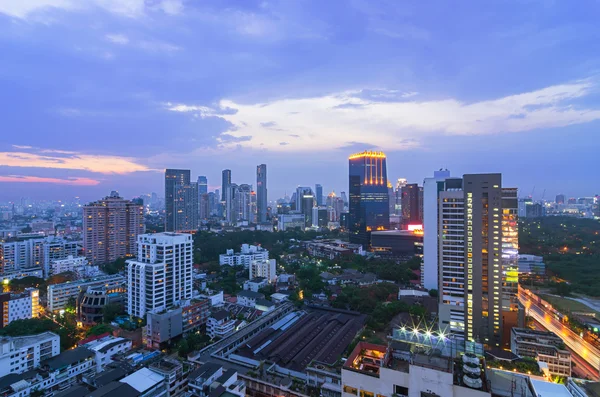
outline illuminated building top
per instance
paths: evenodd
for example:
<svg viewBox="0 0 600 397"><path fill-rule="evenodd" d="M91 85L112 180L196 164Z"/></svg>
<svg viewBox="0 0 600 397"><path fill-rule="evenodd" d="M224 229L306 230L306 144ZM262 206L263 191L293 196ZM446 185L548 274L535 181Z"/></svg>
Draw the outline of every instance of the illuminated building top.
<svg viewBox="0 0 600 397"><path fill-rule="evenodd" d="M381 151L369 151L365 150L365 151L353 154L349 156L349 160L360 158L368 157L373 158L386 158L386 155Z"/></svg>

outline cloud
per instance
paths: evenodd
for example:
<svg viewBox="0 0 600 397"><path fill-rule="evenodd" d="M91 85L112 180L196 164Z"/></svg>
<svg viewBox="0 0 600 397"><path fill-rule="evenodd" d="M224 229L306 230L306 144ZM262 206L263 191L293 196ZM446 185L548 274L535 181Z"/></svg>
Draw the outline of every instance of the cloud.
<svg viewBox="0 0 600 397"><path fill-rule="evenodd" d="M0 176L0 183L47 183L63 185L80 186L93 186L98 185L100 181L88 178L78 178L80 177L63 179L57 178L52 178L31 176L11 175L6 176Z"/></svg>
<svg viewBox="0 0 600 397"><path fill-rule="evenodd" d="M137 163L135 159L124 157L101 155L91 155L68 151L32 148L33 152L16 151L14 152L0 152L0 166L42 168L58 169L81 170L104 174L127 174L140 171L154 171L143 165Z"/></svg>
<svg viewBox="0 0 600 397"><path fill-rule="evenodd" d="M117 14L126 17L137 18L145 15L149 12L160 11L168 15L180 14L184 8L181 0L156 0L152 1L140 0L87 0L83 1L79 0L4 0L0 2L0 12L20 19L26 19L35 13L52 10L77 11L99 8L111 13Z"/></svg>
<svg viewBox="0 0 600 397"><path fill-rule="evenodd" d="M222 143L228 144L229 143L234 143L247 142L252 140L252 136L234 136L230 134L222 134L217 137L218 141Z"/></svg>
<svg viewBox="0 0 600 397"><path fill-rule="evenodd" d="M145 51L152 52L172 52L181 50L182 48L178 46L164 41L156 40L132 40L124 34L113 33L105 35L105 39L117 45L124 46L128 46L140 49Z"/></svg>
<svg viewBox="0 0 600 397"><path fill-rule="evenodd" d="M232 142L245 147L270 149L276 151L304 151L327 150L343 147L349 142L363 142L365 135L369 137L370 146L390 150L400 150L420 146L429 138L442 135L475 135L524 132L542 128L553 128L589 122L600 118L600 109L577 107L574 101L590 94L594 87L592 80L581 80L499 98L469 103L452 98L446 99L416 101L412 92L404 93L390 91L396 98L378 98L371 95L364 95L365 90L346 91L323 96L305 98L283 99L265 103L244 104L225 99L220 101L219 108L231 108L238 111L234 114L220 114L218 109L200 109L206 116L221 117L233 125L226 133L234 137L252 137L252 139L238 141L233 139L222 142L226 145ZM264 119L303 138L293 145L279 145L280 132L271 128L264 128ZM169 110L196 109L192 106L181 104Z"/></svg>
<svg viewBox="0 0 600 397"><path fill-rule="evenodd" d="M129 43L129 38L123 34L107 34L106 33L105 38L109 41L116 44L125 45Z"/></svg>
<svg viewBox="0 0 600 397"><path fill-rule="evenodd" d="M268 122L260 123L261 126L265 128L269 128L277 126L277 123L276 123L272 121Z"/></svg>
<svg viewBox="0 0 600 397"><path fill-rule="evenodd" d="M286 146L290 144L287 142L280 142L279 145L282 146Z"/></svg>

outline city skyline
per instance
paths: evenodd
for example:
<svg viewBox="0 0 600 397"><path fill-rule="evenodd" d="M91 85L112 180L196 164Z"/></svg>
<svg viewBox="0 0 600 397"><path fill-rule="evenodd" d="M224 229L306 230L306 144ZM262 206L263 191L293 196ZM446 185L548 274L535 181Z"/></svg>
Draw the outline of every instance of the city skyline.
<svg viewBox="0 0 600 397"><path fill-rule="evenodd" d="M433 8L415 1L406 3L349 1L343 8L335 2L249 2L243 1L194 3L175 0L106 2L34 1L0 3L0 41L6 60L0 74L0 85L7 98L1 112L3 135L0 145L0 200L82 197L90 201L117 189L125 198L152 191L161 192L164 169L189 169L208 178L210 191L217 188L221 170L231 169L237 182L254 183L256 164L268 164L270 201L299 186L323 185L324 193L347 191L345 163L347 155L365 149L384 150L389 159L388 176L419 184L436 169L446 168L457 174L499 172L525 195L552 197L561 193L576 197L600 193L600 188L591 168L600 145L595 133L600 124L598 58L589 48L597 41L594 28L600 4L590 1L544 4L514 1L491 5L473 1Z"/></svg>

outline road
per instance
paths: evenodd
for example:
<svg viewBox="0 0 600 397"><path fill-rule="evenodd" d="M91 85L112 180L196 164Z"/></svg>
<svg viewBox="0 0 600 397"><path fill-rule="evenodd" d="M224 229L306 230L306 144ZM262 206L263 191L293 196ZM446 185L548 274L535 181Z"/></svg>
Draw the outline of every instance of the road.
<svg viewBox="0 0 600 397"><path fill-rule="evenodd" d="M600 351L571 330L564 324L555 318L555 314L550 309L539 304L536 295L525 289L519 287L519 298L525 307L527 315L531 316L535 321L545 329L554 333L560 337L568 348L581 359L580 362L587 368L589 373L594 375L594 379L598 379L598 374L600 371Z"/></svg>

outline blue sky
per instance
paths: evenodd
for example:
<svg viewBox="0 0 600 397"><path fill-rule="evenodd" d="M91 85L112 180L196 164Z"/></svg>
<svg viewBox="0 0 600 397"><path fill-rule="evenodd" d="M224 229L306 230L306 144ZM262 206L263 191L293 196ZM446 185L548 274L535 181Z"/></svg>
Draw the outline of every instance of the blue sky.
<svg viewBox="0 0 600 397"><path fill-rule="evenodd" d="M256 164L267 163L269 198L274 199L300 185L322 184L326 192L347 190L347 155L363 149L384 150L388 157L388 179L404 178L417 183L442 166L454 173L503 172L505 185L519 187L524 195L546 191L546 198L562 192L575 197L600 193L597 154L600 150L600 50L600 2L583 0L575 2L542 0L434 2L412 1L331 1L37 0L3 0L0 7L0 200L23 197L96 199L115 189L127 197L150 191L162 192L164 168L190 168L194 177L207 174L211 188L219 188L221 169L231 168L234 182L255 184Z"/></svg>

